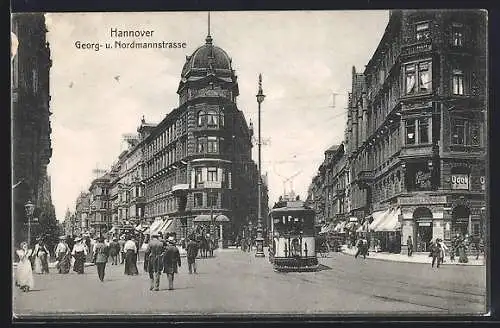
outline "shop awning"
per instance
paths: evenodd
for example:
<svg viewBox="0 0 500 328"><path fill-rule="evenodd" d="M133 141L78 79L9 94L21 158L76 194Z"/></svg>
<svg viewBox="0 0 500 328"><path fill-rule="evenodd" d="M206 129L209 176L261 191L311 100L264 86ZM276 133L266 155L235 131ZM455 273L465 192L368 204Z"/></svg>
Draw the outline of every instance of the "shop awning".
<svg viewBox="0 0 500 328"><path fill-rule="evenodd" d="M229 218L225 215L221 214L217 216L215 220L217 222L230 222Z"/></svg>
<svg viewBox="0 0 500 328"><path fill-rule="evenodd" d="M360 225L356 231L356 232L360 233L363 232L367 232L369 227L369 225L368 221L366 221L361 225Z"/></svg>
<svg viewBox="0 0 500 328"><path fill-rule="evenodd" d="M333 223L328 223L324 225L323 225L321 229L320 234L330 233L335 231L335 224Z"/></svg>
<svg viewBox="0 0 500 328"><path fill-rule="evenodd" d="M164 223L163 220L159 219L156 219L151 225L144 233L144 234L148 234L150 235L159 231L159 228L161 228L161 225Z"/></svg>
<svg viewBox="0 0 500 328"><path fill-rule="evenodd" d="M357 222L349 222L345 225L345 229L353 231L354 230L357 228L358 224Z"/></svg>
<svg viewBox="0 0 500 328"><path fill-rule="evenodd" d="M369 230L376 231L377 231L377 227L384 221L386 215L388 215L390 211L388 208L387 210L383 211L377 211L372 213L372 216L374 220L372 222L369 226Z"/></svg>
<svg viewBox="0 0 500 328"><path fill-rule="evenodd" d="M376 231L395 231L399 229L400 227L399 218L399 214L400 216L401 212L400 208L397 208L390 211L390 213L386 215L383 222L378 226L377 225Z"/></svg>
<svg viewBox="0 0 500 328"><path fill-rule="evenodd" d="M159 228L159 232L164 236L168 233L170 233L175 232L175 228L174 219L169 219L164 222L164 224Z"/></svg>
<svg viewBox="0 0 500 328"><path fill-rule="evenodd" d="M212 215L202 214L197 216L193 219L193 222L211 222L212 218ZM215 217L215 215L213 216L214 217Z"/></svg>

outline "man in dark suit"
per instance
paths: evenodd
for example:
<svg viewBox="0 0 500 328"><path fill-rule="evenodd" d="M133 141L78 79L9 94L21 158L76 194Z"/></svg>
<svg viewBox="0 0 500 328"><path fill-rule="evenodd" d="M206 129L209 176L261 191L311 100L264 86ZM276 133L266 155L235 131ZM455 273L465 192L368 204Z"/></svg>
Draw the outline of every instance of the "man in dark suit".
<svg viewBox="0 0 500 328"><path fill-rule="evenodd" d="M109 254L111 258L112 265L118 265L118 257L120 250L120 246L118 242L116 237L114 237L108 247L109 247Z"/></svg>
<svg viewBox="0 0 500 328"><path fill-rule="evenodd" d="M169 284L169 290L173 290L174 274L178 272L178 267L181 267L181 262L180 253L175 243L175 238L172 236L170 236L167 241L168 245L166 248L165 253L163 258L164 262L164 271L167 275L168 280Z"/></svg>
<svg viewBox="0 0 500 328"><path fill-rule="evenodd" d="M164 245L159 239L158 233L153 233L147 247L145 254L145 268L149 272L150 282L151 280L150 290L158 291L160 283L160 277L163 267L163 255Z"/></svg>
<svg viewBox="0 0 500 328"><path fill-rule="evenodd" d="M98 241L95 245L93 257L93 262L96 264L98 276L101 282L103 282L104 277L105 273L105 267L108 260L109 250L108 246L105 245L104 241L104 237L100 236L102 237L99 237Z"/></svg>
<svg viewBox="0 0 500 328"><path fill-rule="evenodd" d="M198 244L199 243L195 242L191 237L186 245L187 258L189 274L190 274L194 271L195 275L197 272L196 263L196 259L198 252Z"/></svg>

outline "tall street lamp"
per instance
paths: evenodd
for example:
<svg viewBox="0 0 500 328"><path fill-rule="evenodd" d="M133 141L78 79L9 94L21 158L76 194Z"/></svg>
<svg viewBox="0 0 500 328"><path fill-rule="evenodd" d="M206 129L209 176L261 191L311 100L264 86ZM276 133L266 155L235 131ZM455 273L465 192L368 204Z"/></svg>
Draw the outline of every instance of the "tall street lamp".
<svg viewBox="0 0 500 328"><path fill-rule="evenodd" d="M256 96L257 101L258 105L258 178L258 186L257 190L258 194L258 212L257 229L256 248L257 248L255 256L258 257L265 257L263 249L262 223L261 194L261 183L262 185L261 176L261 114L261 104L264 100L265 96L262 89L262 74L259 74L258 92Z"/></svg>
<svg viewBox="0 0 500 328"><path fill-rule="evenodd" d="M28 201L25 205L25 210L28 221L28 237L27 235L28 243L28 247L31 247L31 231L32 217L34 212L35 206L29 199Z"/></svg>

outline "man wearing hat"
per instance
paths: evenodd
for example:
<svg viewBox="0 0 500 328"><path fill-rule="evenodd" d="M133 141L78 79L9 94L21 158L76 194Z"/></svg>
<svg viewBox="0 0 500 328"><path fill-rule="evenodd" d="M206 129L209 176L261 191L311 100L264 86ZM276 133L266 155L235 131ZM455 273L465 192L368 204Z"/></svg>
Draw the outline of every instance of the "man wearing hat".
<svg viewBox="0 0 500 328"><path fill-rule="evenodd" d="M93 263L95 263L97 270L98 276L100 281L103 282L103 281L105 274L105 270L106 264L108 260L109 250L108 246L105 244L105 240L103 236L99 236L96 243L94 248L93 259Z"/></svg>
<svg viewBox="0 0 500 328"><path fill-rule="evenodd" d="M120 246L116 237L113 237L111 242L109 244L109 255L111 259L111 265L118 265L118 255L120 251Z"/></svg>
<svg viewBox="0 0 500 328"><path fill-rule="evenodd" d="M180 253L175 243L175 236L170 236L167 240L168 245L166 248L165 253L163 258L164 266L164 271L167 275L168 280L169 284L169 290L173 290L174 274L178 272L178 267L181 267L181 262Z"/></svg>
<svg viewBox="0 0 500 328"><path fill-rule="evenodd" d="M150 290L158 291L160 283L160 276L163 269L163 253L164 247L163 243L159 239L159 233L153 233L146 249L144 258L145 270L149 272L150 282Z"/></svg>
<svg viewBox="0 0 500 328"><path fill-rule="evenodd" d="M57 245L54 253L55 253L57 263L56 266L58 268L58 272L61 274L65 274L69 273L70 269L70 250L68 245L66 242L66 236L60 236L59 238L59 242Z"/></svg>

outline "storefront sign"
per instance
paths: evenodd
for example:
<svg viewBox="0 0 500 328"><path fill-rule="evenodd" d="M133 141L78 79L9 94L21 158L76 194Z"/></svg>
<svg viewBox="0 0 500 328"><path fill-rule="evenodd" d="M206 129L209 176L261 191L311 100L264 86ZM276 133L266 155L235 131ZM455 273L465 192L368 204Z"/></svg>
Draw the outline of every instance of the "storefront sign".
<svg viewBox="0 0 500 328"><path fill-rule="evenodd" d="M400 197L398 200L399 205L414 205L433 204L446 204L447 202L446 196L419 196L417 197Z"/></svg>
<svg viewBox="0 0 500 328"><path fill-rule="evenodd" d="M419 222L418 225L421 226L431 226L431 222Z"/></svg>
<svg viewBox="0 0 500 328"><path fill-rule="evenodd" d="M469 176L466 174L453 174L451 178L452 186L451 184L452 189L461 190L468 190L469 188Z"/></svg>
<svg viewBox="0 0 500 328"><path fill-rule="evenodd" d="M484 176L481 176L480 179L481 189L484 190L485 190L486 184L486 180Z"/></svg>

